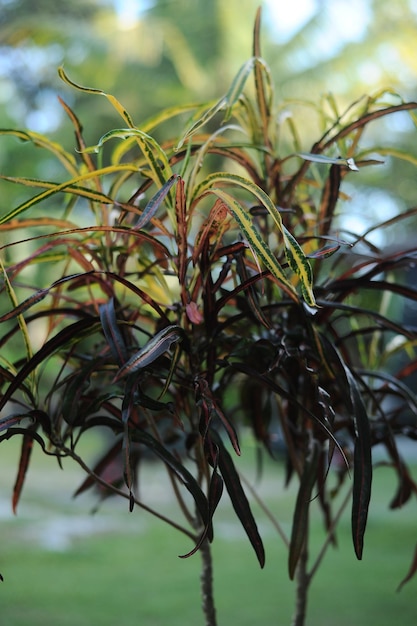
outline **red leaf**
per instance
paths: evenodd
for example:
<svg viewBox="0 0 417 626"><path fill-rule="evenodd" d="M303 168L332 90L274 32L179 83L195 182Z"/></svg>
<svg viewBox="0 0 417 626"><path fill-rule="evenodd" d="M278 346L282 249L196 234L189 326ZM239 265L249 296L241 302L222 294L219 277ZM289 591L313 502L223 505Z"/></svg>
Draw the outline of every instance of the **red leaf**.
<svg viewBox="0 0 417 626"><path fill-rule="evenodd" d="M20 497L28 468L33 447L33 438L30 431L34 427L29 427L28 432L24 434L22 442L21 454L20 458L18 471L13 490L12 503L12 510L15 515L17 511L17 507Z"/></svg>
<svg viewBox="0 0 417 626"><path fill-rule="evenodd" d="M195 302L191 302L186 305L186 311L188 319L194 324L201 324L204 320L204 318L196 303Z"/></svg>

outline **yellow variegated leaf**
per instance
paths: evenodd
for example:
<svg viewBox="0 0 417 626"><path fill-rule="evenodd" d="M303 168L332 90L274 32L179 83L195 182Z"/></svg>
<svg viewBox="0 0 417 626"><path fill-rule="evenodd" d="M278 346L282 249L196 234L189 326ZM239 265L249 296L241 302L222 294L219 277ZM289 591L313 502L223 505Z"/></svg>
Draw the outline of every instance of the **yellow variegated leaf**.
<svg viewBox="0 0 417 626"><path fill-rule="evenodd" d="M243 91L246 81L254 66L255 59L251 58L241 67L234 79L227 93L205 111L188 129L177 145L175 149L179 150L190 137L206 124L221 110L226 109L225 114L224 121L226 121L231 117L233 107L239 99Z"/></svg>
<svg viewBox="0 0 417 626"><path fill-rule="evenodd" d="M126 129L115 129L108 132L101 137L97 145L87 148L84 152L98 152L103 145L111 139L118 138L125 139L133 137L140 148L143 154L151 172L151 177L158 187L162 187L170 177L172 173L171 167L168 159L164 151L153 137L139 129L131 128Z"/></svg>
<svg viewBox="0 0 417 626"><path fill-rule="evenodd" d="M77 184L84 181L117 172L126 171L136 172L137 168L132 164L123 164L115 166L110 166L82 174L62 183L57 184L21 204L5 215L0 217L0 224L5 223L15 218L26 210L53 195L62 191L70 190L73 194L77 193ZM90 199L94 195L98 201L102 203L104 196L98 192L91 191ZM80 192L78 195L82 195Z"/></svg>
<svg viewBox="0 0 417 626"><path fill-rule="evenodd" d="M93 88L89 88L81 86L71 80L66 74L63 67L58 68L58 73L60 77L65 83L74 88L85 93L100 95L106 97L130 128L134 128L134 125L132 119L128 113L118 100L113 96L104 92L101 90Z"/></svg>
<svg viewBox="0 0 417 626"><path fill-rule="evenodd" d="M64 190L72 194L87 198L94 201L106 204L110 204L114 203L114 200L103 193L86 188L77 186L70 185ZM34 187L46 189L55 189L56 183L47 181L28 178L4 176L0 175L0 179L30 187Z"/></svg>
<svg viewBox="0 0 417 626"><path fill-rule="evenodd" d="M220 189L215 188L209 190L208 193L212 193L222 200L231 212L239 227L252 249L257 255L260 260L271 273L276 278L286 287L287 291L297 297L296 291L285 275L281 266L273 253L267 244L262 238L259 232L255 227L249 214L236 199L225 191Z"/></svg>
<svg viewBox="0 0 417 626"><path fill-rule="evenodd" d="M206 124L221 110L225 108L227 102L224 96L213 105L208 108L204 112L187 130L184 135L180 140L175 148L175 151L179 151L186 141L192 136L202 127Z"/></svg>
<svg viewBox="0 0 417 626"><path fill-rule="evenodd" d="M44 136L33 131L26 131L10 129L0 129L0 135L6 135L13 136L23 141L27 141L33 143L36 147L40 147L45 149L52 153L64 166L67 171L68 171L73 175L77 174L76 161L74 154L66 152L62 146L59 143L52 141Z"/></svg>
<svg viewBox="0 0 417 626"><path fill-rule="evenodd" d="M296 240L283 225L280 213L271 199L261 188L250 180L238 175L221 172L217 172L208 176L196 189L193 195L192 202L196 201L197 198L211 190L217 185L235 185L252 193L257 199L268 211L282 235L284 243L287 260L291 268L299 278L304 299L308 305L313 307L317 306L315 300L313 292L313 276L310 264L304 253Z"/></svg>

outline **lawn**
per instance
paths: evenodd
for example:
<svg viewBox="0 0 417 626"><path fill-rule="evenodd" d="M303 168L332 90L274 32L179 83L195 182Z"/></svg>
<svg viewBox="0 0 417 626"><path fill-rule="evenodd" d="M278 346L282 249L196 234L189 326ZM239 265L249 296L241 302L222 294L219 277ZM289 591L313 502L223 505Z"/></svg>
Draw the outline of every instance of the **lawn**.
<svg viewBox="0 0 417 626"><path fill-rule="evenodd" d="M191 547L188 539L137 508L130 515L125 502L106 501L96 515L89 513L96 501L92 494L73 501L71 496L83 477L76 467L68 467L65 472L56 471L53 460L36 456L16 518L10 514L10 491L13 485L16 462L14 443L2 444L0 463L0 514L1 520L0 571L5 578L0 587L1 623L7 626L97 626L128 626L139 623L148 626L197 626L204 624L200 612L198 554L186 560L177 558ZM363 562L355 560L351 544L348 510L340 523L337 549L330 549L313 583L310 600L308 626L393 626L413 626L417 623L416 578L396 594L396 587L408 569L416 540L416 506L414 502L403 511L390 512L387 505L395 489L395 481L388 468L380 468L375 472L374 491ZM217 513L215 523L215 540L213 545L219 626L290 625L295 584L287 580L285 547L270 522L254 503L267 553L267 565L261 570L241 528L235 522L231 508L226 502ZM294 492L283 490L282 468L267 464L263 490L265 499L288 533ZM176 508L165 485L164 472L152 463L144 470L149 484L148 499L168 512ZM314 552L323 538L318 516L314 513L312 525Z"/></svg>

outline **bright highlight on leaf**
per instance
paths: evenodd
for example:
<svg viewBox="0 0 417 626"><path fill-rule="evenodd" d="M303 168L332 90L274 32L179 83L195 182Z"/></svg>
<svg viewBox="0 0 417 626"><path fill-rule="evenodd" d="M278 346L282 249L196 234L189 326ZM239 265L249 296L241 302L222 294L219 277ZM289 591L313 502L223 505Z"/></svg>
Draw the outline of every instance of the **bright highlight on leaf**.
<svg viewBox="0 0 417 626"><path fill-rule="evenodd" d="M337 158L328 157L320 154L308 153L298 153L297 157L298 156L308 161L316 162L320 163L338 165L342 166L346 166L352 171L360 171L356 164L353 158L349 158L345 159L341 157Z"/></svg>

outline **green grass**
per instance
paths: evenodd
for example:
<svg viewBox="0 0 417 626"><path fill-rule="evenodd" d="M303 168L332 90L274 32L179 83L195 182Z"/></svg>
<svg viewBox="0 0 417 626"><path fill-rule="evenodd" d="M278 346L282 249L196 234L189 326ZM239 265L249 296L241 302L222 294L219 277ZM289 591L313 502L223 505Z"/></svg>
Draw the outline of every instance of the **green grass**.
<svg viewBox="0 0 417 626"><path fill-rule="evenodd" d="M86 521L93 501L85 497L72 503L69 497L81 480L75 469L51 474L52 459L38 459L29 477L17 519L6 516L1 522L0 569L5 581L0 585L1 623L10 626L74 626L129 626L140 623L149 626L197 626L205 624L200 611L198 554L186 560L177 558L191 547L188 539L138 509L129 515L126 503L107 502L93 520L98 524L97 533L90 536L76 533L80 519ZM376 471L374 502L371 508L363 562L354 558L351 544L348 512L343 518L338 535L338 549L330 549L313 583L310 597L308 626L365 626L370 624L412 626L417 622L417 607L415 601L417 581L413 579L399 594L394 591L408 569L415 543L415 503L400 512L389 512L387 506L395 487L395 481L389 470L382 468ZM221 506L215 525L215 540L213 546L219 626L290 626L295 585L287 578L286 549L268 521L260 512L260 529L266 543L267 559L265 569L261 570L241 528L236 524L230 506ZM293 491L282 491L282 472L268 467L264 491L268 504L289 531ZM43 548L37 539L57 517L64 518L74 533L70 546L61 551ZM2 486L0 494L3 499L13 483L16 460L8 443L0 460ZM152 497L168 512L172 506L169 496L158 490L164 475L152 467L149 474L154 482ZM316 552L324 534L314 514L312 526L312 553Z"/></svg>

